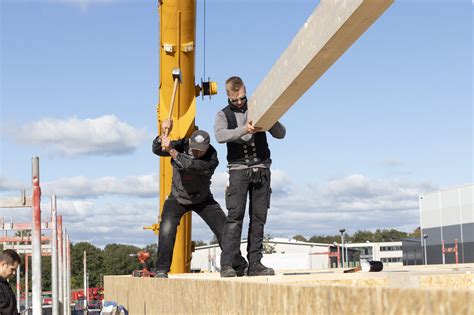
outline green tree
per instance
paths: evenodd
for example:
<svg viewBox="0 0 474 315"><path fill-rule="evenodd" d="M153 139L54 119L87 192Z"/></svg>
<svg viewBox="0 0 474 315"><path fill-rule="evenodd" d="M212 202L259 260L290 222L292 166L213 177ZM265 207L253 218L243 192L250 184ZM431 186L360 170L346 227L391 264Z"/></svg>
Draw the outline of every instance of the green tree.
<svg viewBox="0 0 474 315"><path fill-rule="evenodd" d="M299 241L306 242L308 241L303 235L299 234L294 236L293 235L293 239Z"/></svg>
<svg viewBox="0 0 474 315"><path fill-rule="evenodd" d="M419 227L417 227L413 232L409 234L409 237L419 239L421 238L421 228Z"/></svg>
<svg viewBox="0 0 474 315"><path fill-rule="evenodd" d="M51 256L42 256L41 259L41 275L42 287L44 291L51 291L52 289L51 268L52 268L51 263ZM29 272L30 276L32 273L32 269L31 271L32 266L33 265L29 264L29 268L30 268ZM31 284L29 284L29 288L32 288Z"/></svg>
<svg viewBox="0 0 474 315"><path fill-rule="evenodd" d="M340 236L338 235L313 235L309 240L309 242L316 243L331 244L335 242L339 243L340 241Z"/></svg>
<svg viewBox="0 0 474 315"><path fill-rule="evenodd" d="M144 268L138 261L136 257L131 257L130 254L134 255L138 253L141 249L135 246L130 245L116 244L108 244L105 248L103 252L104 262L104 275L122 275L131 274L133 270Z"/></svg>
<svg viewBox="0 0 474 315"><path fill-rule="evenodd" d="M408 237L408 233L396 230L397 229L377 229L374 234L374 241L377 242L386 242L397 241L401 241L402 238L404 238Z"/></svg>
<svg viewBox="0 0 474 315"><path fill-rule="evenodd" d="M86 252L87 264L87 272L89 275L89 287L98 287L101 282L101 276L104 272L104 260L102 250L94 245L87 242L79 242L71 245L71 288L83 288L84 278L84 267L83 265L84 251Z"/></svg>
<svg viewBox="0 0 474 315"><path fill-rule="evenodd" d="M354 243L362 243L367 241L372 242L374 241L374 235L371 231L365 230L358 230L358 231L353 234L353 235L349 237L349 240Z"/></svg>

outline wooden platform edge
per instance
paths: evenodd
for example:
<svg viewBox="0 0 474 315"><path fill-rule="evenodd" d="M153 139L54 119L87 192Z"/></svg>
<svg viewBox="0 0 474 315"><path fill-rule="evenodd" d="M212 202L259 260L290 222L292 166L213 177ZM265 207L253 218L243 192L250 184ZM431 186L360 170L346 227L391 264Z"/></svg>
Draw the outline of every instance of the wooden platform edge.
<svg viewBox="0 0 474 315"><path fill-rule="evenodd" d="M344 312L352 314L357 313L384 314L474 314L474 290L442 289L427 289L372 287L334 286L303 284L287 284L251 282L227 280L177 279L133 278L131 277L105 276L105 299L115 301L124 306L132 314L166 314L175 313L196 314L200 313L213 314L334 314Z"/></svg>

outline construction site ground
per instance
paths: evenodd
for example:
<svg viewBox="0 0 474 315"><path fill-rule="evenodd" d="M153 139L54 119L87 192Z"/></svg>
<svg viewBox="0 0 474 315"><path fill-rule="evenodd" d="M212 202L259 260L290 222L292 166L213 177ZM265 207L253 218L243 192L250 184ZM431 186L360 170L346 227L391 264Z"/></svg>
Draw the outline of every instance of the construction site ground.
<svg viewBox="0 0 474 315"><path fill-rule="evenodd" d="M389 267L380 272L366 272L344 273L342 269L303 270L279 271L273 276L230 278L220 278L219 273L170 274L168 279L146 278L134 278L130 276L105 276L105 300L114 301L122 305L132 314L339 314L344 313L355 314L474 314L474 264L462 264L458 265L440 265Z"/></svg>

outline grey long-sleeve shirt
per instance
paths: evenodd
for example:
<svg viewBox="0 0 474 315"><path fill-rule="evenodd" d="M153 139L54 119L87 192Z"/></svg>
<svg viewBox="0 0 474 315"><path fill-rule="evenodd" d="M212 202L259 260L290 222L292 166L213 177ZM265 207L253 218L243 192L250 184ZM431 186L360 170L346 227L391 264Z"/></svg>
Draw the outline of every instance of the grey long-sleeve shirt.
<svg viewBox="0 0 474 315"><path fill-rule="evenodd" d="M246 127L247 121L247 115L248 111L243 112L235 112L237 123L237 128L233 129L228 129L228 124L226 116L223 111L219 111L216 116L214 127L214 130L217 142L222 143L232 142L243 143L253 142L253 134L249 134ZM280 122L276 122L270 129L269 132L274 138L283 139L286 134L286 128ZM228 164L229 169L243 169L248 168L248 166L239 164ZM262 167L269 168L271 164L271 160L262 162L262 164L251 166L254 167Z"/></svg>

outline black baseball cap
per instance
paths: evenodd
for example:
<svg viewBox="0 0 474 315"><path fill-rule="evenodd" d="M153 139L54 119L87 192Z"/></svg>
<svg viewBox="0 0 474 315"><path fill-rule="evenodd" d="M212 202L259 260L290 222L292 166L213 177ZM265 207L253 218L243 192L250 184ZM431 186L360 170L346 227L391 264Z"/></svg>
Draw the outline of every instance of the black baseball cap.
<svg viewBox="0 0 474 315"><path fill-rule="evenodd" d="M197 130L195 131L194 131L190 138L189 143L189 147L194 150L205 151L208 149L210 142L210 138L209 134L205 131L201 130Z"/></svg>

